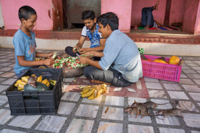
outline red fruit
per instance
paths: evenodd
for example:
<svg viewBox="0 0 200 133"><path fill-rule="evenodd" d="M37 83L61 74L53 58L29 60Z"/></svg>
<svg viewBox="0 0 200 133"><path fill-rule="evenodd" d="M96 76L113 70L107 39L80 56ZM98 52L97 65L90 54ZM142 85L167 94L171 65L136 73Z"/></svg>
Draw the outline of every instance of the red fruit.
<svg viewBox="0 0 200 133"><path fill-rule="evenodd" d="M147 61L154 62L150 59L147 59Z"/></svg>
<svg viewBox="0 0 200 133"><path fill-rule="evenodd" d="M56 61L56 63L59 63L59 61Z"/></svg>
<svg viewBox="0 0 200 133"><path fill-rule="evenodd" d="M60 68L60 66L55 67L58 68Z"/></svg>
<svg viewBox="0 0 200 133"><path fill-rule="evenodd" d="M61 57L56 58L59 59L61 59Z"/></svg>
<svg viewBox="0 0 200 133"><path fill-rule="evenodd" d="M65 63L62 64L65 65Z"/></svg>

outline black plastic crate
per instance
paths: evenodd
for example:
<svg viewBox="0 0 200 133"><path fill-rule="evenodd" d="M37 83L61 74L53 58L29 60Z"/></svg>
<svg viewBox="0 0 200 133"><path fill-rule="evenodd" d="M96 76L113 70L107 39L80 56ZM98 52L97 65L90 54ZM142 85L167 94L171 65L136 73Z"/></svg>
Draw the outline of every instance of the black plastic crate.
<svg viewBox="0 0 200 133"><path fill-rule="evenodd" d="M53 89L54 90L38 91L17 91L17 89L14 85L15 83L12 84L6 91L6 95L7 95L10 108L11 112L11 115L27 115L46 114L56 114L57 112L60 101L62 94L62 88L61 86L63 78L63 74L62 69L39 69L35 68L37 69L31 69L26 72L23 76L30 76L34 73L37 77L41 75L42 77L43 75L43 79L50 79L55 80L57 81ZM16 80L16 81L20 79L20 78Z"/></svg>

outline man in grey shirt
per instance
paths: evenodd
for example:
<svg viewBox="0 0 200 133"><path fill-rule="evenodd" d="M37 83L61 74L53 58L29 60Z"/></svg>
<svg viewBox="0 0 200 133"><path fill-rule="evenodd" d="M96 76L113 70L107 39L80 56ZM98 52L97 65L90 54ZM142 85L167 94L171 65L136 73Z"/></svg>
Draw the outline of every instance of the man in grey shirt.
<svg viewBox="0 0 200 133"><path fill-rule="evenodd" d="M81 57L80 55L80 61L84 64L88 63L90 66L86 67L84 71L84 75L89 79L96 83L105 83L120 87L122 87L129 86L135 82L137 82L143 75L140 55L137 47L135 43L125 34L119 30L118 29L118 17L113 13L111 11L100 16L97 21L99 26L99 31L102 35L102 37L107 39L105 45L104 51L102 52L90 52L86 53L87 57ZM99 57L101 57L101 61L94 61L90 59L91 55Z"/></svg>

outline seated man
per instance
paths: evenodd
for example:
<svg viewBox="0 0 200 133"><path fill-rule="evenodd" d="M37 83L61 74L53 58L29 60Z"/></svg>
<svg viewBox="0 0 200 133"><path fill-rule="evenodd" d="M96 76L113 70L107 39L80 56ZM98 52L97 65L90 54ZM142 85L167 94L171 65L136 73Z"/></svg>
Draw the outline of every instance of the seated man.
<svg viewBox="0 0 200 133"><path fill-rule="evenodd" d="M141 23L137 26L141 26L146 28L144 29L149 29L151 27L161 27L161 24L159 23L155 20L154 19L152 12L154 10L158 10L159 0L158 0L155 6L151 7L146 7L142 9L142 16Z"/></svg>
<svg viewBox="0 0 200 133"><path fill-rule="evenodd" d="M101 57L101 61L94 61L86 57L81 57L80 55L80 59L81 63L85 64L87 63L92 66L87 66L84 70L84 74L87 78L92 80L92 82L99 83L105 83L120 87L122 87L129 86L135 82L137 82L139 78L143 76L141 60L138 48L132 39L131 39L125 34L119 30L118 31L119 19L114 13L110 12L102 15L98 18L99 31L102 35L102 37L107 39L105 45L104 51L102 52L88 52L85 54L90 55Z"/></svg>
<svg viewBox="0 0 200 133"><path fill-rule="evenodd" d="M99 27L97 23L96 25L96 20L95 16L94 11L88 10L82 12L82 18L84 22L85 25L82 30L81 36L78 43L77 44L74 48L70 47L71 46L66 47L65 52L69 55L74 57L76 56L76 52L80 52L78 53L83 54L86 52L93 51L99 51L104 49L104 47L106 39L104 39L101 37L101 33L98 32ZM82 48L83 43L84 43L86 37L87 37L87 35L90 40L91 44L90 48Z"/></svg>

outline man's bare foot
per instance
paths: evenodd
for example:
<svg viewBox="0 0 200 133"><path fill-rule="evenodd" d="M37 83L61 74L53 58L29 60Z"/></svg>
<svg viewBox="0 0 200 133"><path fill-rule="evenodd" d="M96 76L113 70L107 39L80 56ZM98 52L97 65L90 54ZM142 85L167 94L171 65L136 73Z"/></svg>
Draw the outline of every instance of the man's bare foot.
<svg viewBox="0 0 200 133"><path fill-rule="evenodd" d="M91 82L101 84L105 84L110 85L112 84L101 81L95 80L91 80Z"/></svg>
<svg viewBox="0 0 200 133"><path fill-rule="evenodd" d="M150 29L149 28L149 25L148 24L147 26L143 28L146 30Z"/></svg>
<svg viewBox="0 0 200 133"><path fill-rule="evenodd" d="M158 10L158 7L160 0L158 0L155 6L154 5L154 10Z"/></svg>

